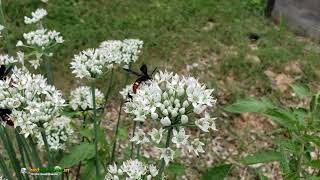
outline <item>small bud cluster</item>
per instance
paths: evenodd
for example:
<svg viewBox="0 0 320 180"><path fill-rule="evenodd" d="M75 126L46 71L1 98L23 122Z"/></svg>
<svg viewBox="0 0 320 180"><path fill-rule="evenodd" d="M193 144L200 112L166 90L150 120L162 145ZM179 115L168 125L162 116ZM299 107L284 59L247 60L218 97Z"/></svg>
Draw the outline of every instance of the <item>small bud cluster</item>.
<svg viewBox="0 0 320 180"><path fill-rule="evenodd" d="M144 163L139 161L140 160L134 159L136 160L128 160L126 161L118 168L116 164L110 165L109 164L107 176L106 174L105 179L106 180L118 180L123 179L130 180L137 179L141 179L145 176L147 180L151 180L152 179L158 175L158 170L155 165L145 165Z"/></svg>

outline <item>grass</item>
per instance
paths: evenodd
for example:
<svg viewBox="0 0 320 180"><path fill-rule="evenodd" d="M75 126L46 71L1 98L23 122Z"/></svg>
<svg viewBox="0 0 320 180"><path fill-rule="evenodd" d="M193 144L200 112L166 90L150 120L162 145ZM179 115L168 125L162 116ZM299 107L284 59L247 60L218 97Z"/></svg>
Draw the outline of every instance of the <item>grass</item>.
<svg viewBox="0 0 320 180"><path fill-rule="evenodd" d="M95 0L97 1L71 0L67 1L61 0L50 1L47 5L37 0L29 0L21 1L15 0L13 1L4 1L4 9L10 32L10 39L13 44L28 29L23 23L23 16L40 6L48 9L49 15L45 22L48 27L61 31L66 41L58 50L54 57L54 68L56 72L55 83L60 89L67 90L76 86L77 81L70 72L69 65L73 55L84 49L95 47L102 41L110 39L138 38L143 40L145 44L140 61L145 63L152 67L157 67L174 71L179 71L186 69L186 65L203 60L207 67L206 68L213 76L207 74L199 75L202 80L213 86L218 86L217 82L232 77L239 87L230 91L231 98L245 95L249 87L254 86L261 89L270 89L270 84L263 71L269 68L276 72L281 72L288 61L300 60L303 70L301 81L306 82L317 81L320 76L316 72L320 65L319 60L319 52L305 50L306 43L298 41L296 37L285 30L284 24L277 28L268 20L263 17L260 13L251 11L247 4L237 0L224 1L218 0L213 1L201 0L175 0L169 1L163 0L111 1ZM258 42L259 49L253 52L249 47L247 36L251 31L257 33L262 37ZM257 64L247 61L246 56L249 52L260 57L261 62ZM212 28L203 29L211 23ZM195 69L192 74L200 74ZM123 85L115 85L117 90ZM211 54L218 56L216 61ZM120 77L118 81L123 81L124 77ZM232 52L228 52L232 46ZM136 64L136 68L140 65Z"/></svg>
<svg viewBox="0 0 320 180"><path fill-rule="evenodd" d="M243 0L137 0L133 1L123 0L114 1L100 0L91 1L85 0L50 0L47 5L38 0L3 0L5 14L9 32L9 39L13 49L16 41L29 29L23 22L24 15L28 15L38 7L46 8L49 14L45 21L46 26L61 32L67 42L58 47L54 57L55 85L65 92L78 86L79 82L70 71L69 64L74 54L87 48L97 47L101 41L113 39L136 38L142 39L145 43L139 62L132 66L137 69L141 63L146 63L152 70L155 66L162 70L166 69L184 74L190 74L199 78L209 86L217 89L218 103L223 104L229 104L237 98L251 95L258 96L272 96L279 97L283 94L273 89L272 82L263 71L272 70L275 74L286 73L298 82L313 84L320 80L320 74L318 70L320 66L320 53L318 42L298 37L286 30L285 21L276 26L257 11L253 11ZM117 91L124 87L125 76L121 69L117 69L111 99L119 98ZM301 71L298 75L283 71L290 62L299 61ZM259 34L261 37L256 44L258 50L252 50L247 35L252 32ZM98 82L97 87L107 88L108 74ZM248 54L259 57L259 62L253 62L247 58ZM199 66L188 70L186 66L194 64Z"/></svg>

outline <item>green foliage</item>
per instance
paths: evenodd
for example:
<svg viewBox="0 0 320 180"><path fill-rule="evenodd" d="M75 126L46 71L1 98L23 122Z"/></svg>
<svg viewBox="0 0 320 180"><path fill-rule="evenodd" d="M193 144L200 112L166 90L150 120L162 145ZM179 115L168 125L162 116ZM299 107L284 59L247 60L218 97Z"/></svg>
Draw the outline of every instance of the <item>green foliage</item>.
<svg viewBox="0 0 320 180"><path fill-rule="evenodd" d="M245 0L244 3L244 4L246 8L247 9L251 11L256 13L263 14L264 10L265 9L267 0Z"/></svg>
<svg viewBox="0 0 320 180"><path fill-rule="evenodd" d="M269 108L273 107L272 103L270 102L266 99L261 100L261 101L251 98L249 99L240 100L235 103L228 106L223 109L228 112L239 113L250 112L254 112L258 113L259 112L263 112Z"/></svg>
<svg viewBox="0 0 320 180"><path fill-rule="evenodd" d="M227 164L223 164L223 165L212 167L207 169L203 175L201 179L202 180L223 180L228 174L232 166L233 165Z"/></svg>
<svg viewBox="0 0 320 180"><path fill-rule="evenodd" d="M297 96L298 97L302 99L304 99L311 96L311 95L310 91L308 87L300 84L295 84L290 86L292 87L292 88L294 92Z"/></svg>
<svg viewBox="0 0 320 180"><path fill-rule="evenodd" d="M93 144L85 142L79 145L75 146L71 149L69 154L64 156L61 161L60 160L59 166L66 168L70 168L81 161L88 160L94 157L95 153L94 152L94 144Z"/></svg>
<svg viewBox="0 0 320 180"><path fill-rule="evenodd" d="M257 100L253 99L247 100L240 100L235 103L224 108L227 111L236 113L255 112L272 120L279 125L279 128L283 133L278 136L275 141L277 148L276 150L257 153L248 156L241 160L240 162L247 165L259 163L265 163L273 161L278 161L280 164L280 168L284 179L309 179L320 178L320 174L309 174L305 167L310 167L320 170L320 159L313 160L310 154L320 147L319 129L320 107L319 108L320 100L320 94L315 94L310 101L309 107L304 108L300 107L272 106L271 103L265 103L265 100ZM305 100L312 96L309 89L302 85L292 85L292 88L297 97Z"/></svg>
<svg viewBox="0 0 320 180"><path fill-rule="evenodd" d="M247 165L261 163L265 163L275 161L279 161L281 158L281 154L279 152L271 151L264 151L266 152L261 152L250 155L247 156L240 161L242 163Z"/></svg>
<svg viewBox="0 0 320 180"><path fill-rule="evenodd" d="M183 164L173 163L172 163L167 167L166 172L168 172L170 174L180 176L184 174L186 168Z"/></svg>

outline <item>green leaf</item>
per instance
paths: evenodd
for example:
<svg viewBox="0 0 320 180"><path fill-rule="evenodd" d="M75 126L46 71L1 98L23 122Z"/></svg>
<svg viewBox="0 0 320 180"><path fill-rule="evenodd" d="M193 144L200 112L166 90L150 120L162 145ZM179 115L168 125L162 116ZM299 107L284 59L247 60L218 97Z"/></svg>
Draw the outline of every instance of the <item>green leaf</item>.
<svg viewBox="0 0 320 180"><path fill-rule="evenodd" d="M275 161L279 161L281 158L281 154L279 152L271 151L264 151L266 152L261 152L250 155L247 156L240 161L242 163L248 165L260 163L263 163Z"/></svg>
<svg viewBox="0 0 320 180"><path fill-rule="evenodd" d="M315 168L320 169L320 160L314 160L310 161L306 163L305 164L305 165Z"/></svg>
<svg viewBox="0 0 320 180"><path fill-rule="evenodd" d="M94 148L95 148L94 144L86 143L86 142L79 145L75 146L71 149L70 154L67 155L62 158L59 164L59 166L66 168L69 168L78 163L81 161L87 160L92 158L95 154L95 152Z"/></svg>
<svg viewBox="0 0 320 180"><path fill-rule="evenodd" d="M81 173L81 179L90 179L90 178L95 176L96 175L95 172L96 174L95 169L95 160L91 160L87 162L83 169L85 170Z"/></svg>
<svg viewBox="0 0 320 180"><path fill-rule="evenodd" d="M222 180L226 177L230 170L232 166L233 165L228 164L224 164L224 165L217 166L209 168L206 170L201 179L202 180Z"/></svg>
<svg viewBox="0 0 320 180"><path fill-rule="evenodd" d="M88 138L93 138L93 134L91 129L83 129L79 131L82 136Z"/></svg>
<svg viewBox="0 0 320 180"><path fill-rule="evenodd" d="M307 135L303 135L303 137L302 138L306 141L312 142L313 143L319 147L320 147L320 138L317 136Z"/></svg>
<svg viewBox="0 0 320 180"><path fill-rule="evenodd" d="M303 99L304 99L311 96L311 95L310 91L308 87L300 84L294 84L296 85L291 85L292 88L294 92L297 96L298 98Z"/></svg>
<svg viewBox="0 0 320 180"><path fill-rule="evenodd" d="M263 112L269 108L272 108L273 106L271 102L265 99L264 99L260 101L255 99L249 98L251 99L246 99L240 100L235 103L224 108L225 111L230 112L236 113L253 112L259 113Z"/></svg>
<svg viewBox="0 0 320 180"><path fill-rule="evenodd" d="M185 171L186 167L184 165L176 163L173 163L169 165L167 169L167 172L170 174L179 175L183 175Z"/></svg>
<svg viewBox="0 0 320 180"><path fill-rule="evenodd" d="M274 121L280 125L284 127L292 130L296 129L296 126L294 125L299 125L299 127L303 126L303 122L297 120L297 119L293 114L292 112L286 109L276 108L272 109L270 109L263 113L266 117L270 118Z"/></svg>

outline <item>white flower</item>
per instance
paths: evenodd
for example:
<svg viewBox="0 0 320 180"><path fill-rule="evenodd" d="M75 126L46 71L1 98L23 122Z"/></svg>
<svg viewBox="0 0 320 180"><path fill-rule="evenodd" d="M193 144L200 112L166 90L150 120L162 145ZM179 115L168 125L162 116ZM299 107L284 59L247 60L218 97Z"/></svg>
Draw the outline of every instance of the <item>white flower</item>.
<svg viewBox="0 0 320 180"><path fill-rule="evenodd" d="M117 165L114 163L113 165L109 165L108 168L108 172L112 174L117 174L118 172Z"/></svg>
<svg viewBox="0 0 320 180"><path fill-rule="evenodd" d="M33 17L29 17L25 16L24 19L25 24L30 24L35 23L39 21L44 17L47 15L47 11L44 9L38 8L40 9L38 9L34 12L31 13L31 16Z"/></svg>
<svg viewBox="0 0 320 180"><path fill-rule="evenodd" d="M210 127L212 130L216 130L215 121L215 119L210 117L209 113L205 112L205 117L203 118L201 118L195 121L195 123L201 130L205 132L209 132Z"/></svg>
<svg viewBox="0 0 320 180"><path fill-rule="evenodd" d="M175 152L170 148L160 148L161 154L160 159L164 159L166 165L168 165L170 161L172 161L174 157Z"/></svg>
<svg viewBox="0 0 320 180"><path fill-rule="evenodd" d="M167 117L165 117L161 119L161 124L164 126L170 126L171 124L171 122L169 118Z"/></svg>
<svg viewBox="0 0 320 180"><path fill-rule="evenodd" d="M129 161L125 161L120 168L121 168L122 171L127 174L130 179L140 179L141 177L147 173L147 166L143 164L143 163L138 160L127 160Z"/></svg>
<svg viewBox="0 0 320 180"><path fill-rule="evenodd" d="M19 40L16 45L16 47L19 47L24 46L23 42L20 40Z"/></svg>
<svg viewBox="0 0 320 180"><path fill-rule="evenodd" d="M116 175L112 175L111 173L107 173L107 174L104 179L105 180L119 180L119 177Z"/></svg>
<svg viewBox="0 0 320 180"><path fill-rule="evenodd" d="M0 55L0 65L7 65L12 64L18 61L13 57L8 55Z"/></svg>
<svg viewBox="0 0 320 180"><path fill-rule="evenodd" d="M147 138L145 133L144 133L142 129L138 129L136 133L135 132L135 136L129 141L134 142L136 142L136 144L142 144L150 142L148 138Z"/></svg>
<svg viewBox="0 0 320 180"><path fill-rule="evenodd" d="M54 30L52 31L48 31L48 30L44 28L40 28L40 29L26 33L23 34L24 39L25 39L27 44L31 46L35 46L39 48L44 49L49 46L57 43L59 44L64 42L63 38L64 37L60 36L60 33ZM17 45L23 45L23 43L21 43L18 41Z"/></svg>
<svg viewBox="0 0 320 180"><path fill-rule="evenodd" d="M37 59L33 60L29 60L30 63L33 68L36 69L39 67L40 67L40 59Z"/></svg>
<svg viewBox="0 0 320 180"><path fill-rule="evenodd" d="M189 152L193 151L198 157L199 155L199 153L203 153L205 152L203 148L204 145L205 144L198 139L195 139L190 143L192 144L188 145Z"/></svg>
<svg viewBox="0 0 320 180"><path fill-rule="evenodd" d="M173 132L172 142L176 144L177 148L179 148L182 146L180 145L184 145L189 141L187 141L190 136L191 135L187 135L186 136L185 131L182 127L179 131L178 133L178 131L174 129Z"/></svg>
<svg viewBox="0 0 320 180"><path fill-rule="evenodd" d="M156 165L155 167L152 163L152 165L149 165L149 171L152 177L156 177L158 174L158 169L156 167Z"/></svg>
<svg viewBox="0 0 320 180"><path fill-rule="evenodd" d="M80 110L78 109L85 110L92 109L93 107L92 95L91 88L87 86L81 86L72 91L71 91L69 99L70 99L69 103L73 110ZM105 99L103 93L97 89L95 91L95 95L97 109L103 107Z"/></svg>
<svg viewBox="0 0 320 180"><path fill-rule="evenodd" d="M94 78L103 73L105 69L111 68L113 64L109 64L103 57L98 49L87 49L74 56L74 57L71 63L71 69L73 69L72 73L76 74L76 77L82 78L86 77L87 78Z"/></svg>
<svg viewBox="0 0 320 180"><path fill-rule="evenodd" d="M151 132L149 132L150 137L151 135L151 140L157 143L158 145L161 141L163 136L164 129L161 128L158 130L154 128L153 128Z"/></svg>

